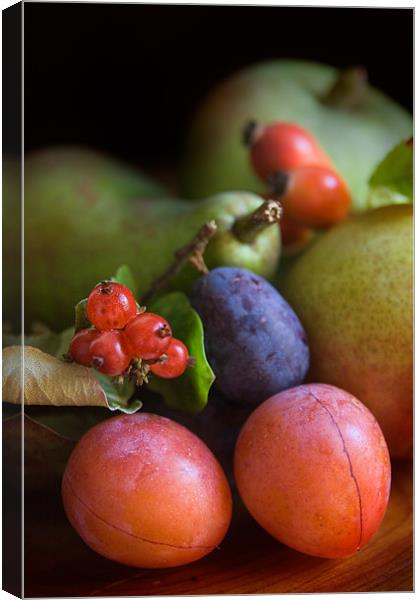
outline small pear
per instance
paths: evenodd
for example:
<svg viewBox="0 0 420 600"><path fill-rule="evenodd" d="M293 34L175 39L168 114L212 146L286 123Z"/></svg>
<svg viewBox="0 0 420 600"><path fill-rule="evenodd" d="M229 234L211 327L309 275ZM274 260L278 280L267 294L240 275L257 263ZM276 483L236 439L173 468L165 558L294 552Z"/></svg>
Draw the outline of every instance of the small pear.
<svg viewBox="0 0 420 600"><path fill-rule="evenodd" d="M402 139L412 135L412 116L390 98L368 84L364 70L356 67L340 72L331 66L307 61L275 59L260 62L247 66L216 85L203 100L192 120L186 141L186 148L181 180L181 191L187 198L201 198L229 189L242 189L263 194L267 186L253 171L248 149L242 142L244 127L251 119L263 124L278 121L300 125L310 132L330 158L335 168L348 184L352 197L352 211L364 211L369 178L373 170L386 153Z"/></svg>
<svg viewBox="0 0 420 600"><path fill-rule="evenodd" d="M311 359L309 381L336 385L353 394L365 404L376 417L383 431L393 457L402 458L410 456L412 444L413 354L413 216L411 205L396 205L376 209L351 218L327 232L296 260L280 284L281 290L301 320L308 337Z"/></svg>
<svg viewBox="0 0 420 600"><path fill-rule="evenodd" d="M203 225L212 220L216 221L217 231L206 249L205 260L209 268L224 264L249 268L265 277L272 277L277 266L281 248L279 227L274 224L280 213L276 202L272 214L259 196L245 192L226 192L196 203L175 199L139 172L107 157L83 149L51 148L29 155L25 162L25 240L24 273L25 327L29 329L33 321L41 321L56 331L74 323L74 305L86 296L98 282L113 275L121 264L127 264L133 272L141 298L156 277L160 276L173 260L175 251L191 241ZM19 273L20 261L18 238L19 219L12 217L16 210L16 195L10 194L5 205L5 255L12 272ZM8 286L6 318L19 325L20 285ZM186 290L199 273L189 264L176 279L177 288ZM252 221L255 210L261 218ZM257 212L261 206L263 214Z"/></svg>

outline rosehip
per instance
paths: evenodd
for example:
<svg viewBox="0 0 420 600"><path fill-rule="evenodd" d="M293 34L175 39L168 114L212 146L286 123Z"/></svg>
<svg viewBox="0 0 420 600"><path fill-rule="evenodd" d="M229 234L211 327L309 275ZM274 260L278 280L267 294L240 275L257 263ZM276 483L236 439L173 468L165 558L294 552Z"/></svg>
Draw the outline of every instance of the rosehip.
<svg viewBox="0 0 420 600"><path fill-rule="evenodd" d="M171 329L167 321L162 317L153 313L145 312L134 317L126 326L125 333L133 350L134 355L147 360L159 358L168 348L172 335Z"/></svg>
<svg viewBox="0 0 420 600"><path fill-rule="evenodd" d="M280 225L282 242L282 248L285 254L294 254L303 248L312 238L314 234L311 228L300 226L289 219L283 214L280 221Z"/></svg>
<svg viewBox="0 0 420 600"><path fill-rule="evenodd" d="M100 331L108 331L112 329L120 329L124 328L128 321L136 315L137 307L135 299L131 291L125 286L115 282L105 281L96 285L90 294L87 301L86 310L87 316L90 322Z"/></svg>
<svg viewBox="0 0 420 600"><path fill-rule="evenodd" d="M302 127L292 123L277 122L266 125L249 124L245 132L245 140L250 146L250 156L253 167L258 176L266 181L278 171L289 171L303 166L314 165L330 167L331 161L312 135Z"/></svg>
<svg viewBox="0 0 420 600"><path fill-rule="evenodd" d="M130 346L123 332L115 330L102 332L90 345L91 361L91 365L99 371L110 376L114 376L122 374L128 367L133 357Z"/></svg>
<svg viewBox="0 0 420 600"><path fill-rule="evenodd" d="M156 375L163 378L174 378L183 374L187 367L188 361L188 351L185 345L179 339L172 338L168 347L165 353L158 362L155 363L150 366L150 370Z"/></svg>
<svg viewBox="0 0 420 600"><path fill-rule="evenodd" d="M91 342L95 340L101 333L95 329L83 329L76 333L71 340L69 348L69 353L71 357L75 362L84 366L91 366L91 361L92 361L90 349Z"/></svg>
<svg viewBox="0 0 420 600"><path fill-rule="evenodd" d="M282 206L286 217L297 224L308 227L321 228L330 226L345 218L349 212L351 205L351 198L349 190L343 179L332 169L323 167L307 166L290 172L286 177L285 182L280 185L284 192L278 187L275 191L279 193Z"/></svg>

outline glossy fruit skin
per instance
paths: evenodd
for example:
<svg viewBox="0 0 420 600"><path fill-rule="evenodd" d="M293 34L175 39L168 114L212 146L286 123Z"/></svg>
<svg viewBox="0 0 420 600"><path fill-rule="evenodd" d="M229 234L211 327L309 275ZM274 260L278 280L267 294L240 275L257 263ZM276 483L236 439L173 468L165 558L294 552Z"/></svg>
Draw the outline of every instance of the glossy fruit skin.
<svg viewBox="0 0 420 600"><path fill-rule="evenodd" d="M310 380L337 385L353 394L369 408L379 422L392 456L396 458L410 458L412 453L413 427L413 206L401 205L380 208L349 218L326 233L297 258L285 276L279 280L280 289L300 318L307 333L311 356Z"/></svg>
<svg viewBox="0 0 420 600"><path fill-rule="evenodd" d="M244 425L236 444L234 463L235 477L239 492L247 508L264 529L280 541L301 552L327 558L336 558L349 556L367 544L381 523L388 503L391 479L390 459L384 437L374 417L362 403L342 389L322 384L308 384L287 390L270 398L255 410Z"/></svg>
<svg viewBox="0 0 420 600"><path fill-rule="evenodd" d="M245 421L253 410L253 406L232 405L212 386L207 404L201 412L193 414L169 408L160 397L153 398L153 409L154 413L167 417L186 427L203 441L214 454L221 465L229 482L231 489L235 487L233 472L233 457L236 440Z"/></svg>
<svg viewBox="0 0 420 600"><path fill-rule="evenodd" d="M220 267L203 276L195 283L191 296L191 302L203 321L207 357L216 375L215 386L230 401L245 404L256 405L275 393L302 382L309 367L309 352L305 333L299 320L291 308L275 288L266 281L250 271L238 268Z"/></svg>
<svg viewBox="0 0 420 600"><path fill-rule="evenodd" d="M265 182L278 171L290 171L305 166L323 166L327 168L331 168L331 161L312 135L302 127L294 123L276 122L265 125L256 125L250 144L250 158L252 166L258 176Z"/></svg>
<svg viewBox="0 0 420 600"><path fill-rule="evenodd" d="M245 123L252 119L261 123L280 121L298 124L309 131L327 153L335 167L349 185L353 202L352 211L365 210L368 179L379 162L402 139L412 136L412 117L408 112L378 90L369 86L360 107L354 110L327 106L322 100L338 78L339 72L331 66L307 61L274 59L253 64L242 69L218 84L202 102L193 118L188 134L180 185L181 192L187 198L200 198L229 189L244 189L264 194L265 184L253 171L249 158L249 150L241 142L241 134Z"/></svg>
<svg viewBox="0 0 420 600"><path fill-rule="evenodd" d="M123 329L129 321L136 315L137 311L136 301L131 291L125 286L116 282L106 281L97 284L88 297L86 307L86 313L89 320L99 331L109 331L112 329Z"/></svg>
<svg viewBox="0 0 420 600"><path fill-rule="evenodd" d="M132 348L134 355L144 359L156 359L166 352L169 346L172 336L172 332L169 324L162 316L146 312L138 315L129 322L124 332Z"/></svg>
<svg viewBox="0 0 420 600"><path fill-rule="evenodd" d="M116 376L122 374L128 367L133 357L132 350L123 332L116 330L102 332L91 344L90 347L91 361L91 365L99 371L110 376Z"/></svg>
<svg viewBox="0 0 420 600"><path fill-rule="evenodd" d="M294 254L302 250L313 237L313 233L310 228L299 225L292 221L283 213L280 221L280 225L283 248L283 255L287 255Z"/></svg>
<svg viewBox="0 0 420 600"><path fill-rule="evenodd" d="M92 363L92 357L90 349L91 344L101 333L95 329L84 329L77 332L71 340L69 348L69 353L71 357L75 362L84 366L90 367Z"/></svg>
<svg viewBox="0 0 420 600"><path fill-rule="evenodd" d="M41 321L57 332L74 323L74 305L85 297L97 282L110 277L122 265L129 265L139 286L139 298L173 260L174 252L192 239L205 222L215 219L219 228L206 249L206 262L209 268L222 264L231 264L245 266L270 278L276 269L281 249L280 235L276 227L271 227L260 233L253 244L243 243L233 235L231 228L235 220L251 213L261 205L261 198L248 192L226 192L198 203L175 199L155 186L140 173L115 161L81 148L64 148L43 149L28 155L25 162L25 257L25 319L29 327L33 320ZM16 208L11 199L6 212L8 245L7 254L16 273L20 267L20 255L14 253L14 240L18 234L16 219L10 214ZM173 280L174 289L189 290L198 271L188 266ZM8 288L7 304L19 306L20 292L18 286ZM13 315L18 325L20 310Z"/></svg>
<svg viewBox="0 0 420 600"><path fill-rule="evenodd" d="M189 355L186 346L179 339L171 338L169 345L164 354L168 357L162 362L158 362L150 366L150 370L156 375L163 378L175 378L181 375L185 372Z"/></svg>
<svg viewBox="0 0 420 600"><path fill-rule="evenodd" d="M215 549L225 536L231 520L232 502L229 486L220 465L205 444L186 428L166 418L146 413L111 418L93 428L81 438L70 457L63 476L62 491L64 506L70 522L85 542L94 550L105 557L131 566L149 568L171 567L195 561Z"/></svg>
<svg viewBox="0 0 420 600"><path fill-rule="evenodd" d="M288 182L285 192L280 198L284 213L288 219L303 227L324 228L331 226L342 220L349 214L351 207L351 197L346 183L333 169L315 166L308 166L294 170L288 174Z"/></svg>

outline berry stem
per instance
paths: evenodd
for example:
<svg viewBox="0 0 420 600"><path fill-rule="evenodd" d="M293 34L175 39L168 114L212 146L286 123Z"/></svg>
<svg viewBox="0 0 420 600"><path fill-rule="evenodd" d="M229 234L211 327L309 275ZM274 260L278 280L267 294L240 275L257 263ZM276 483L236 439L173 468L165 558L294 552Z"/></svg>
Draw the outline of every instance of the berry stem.
<svg viewBox="0 0 420 600"><path fill-rule="evenodd" d="M368 82L367 72L365 68L361 66L349 67L341 71L337 79L322 100L323 103L337 108L348 109L357 109L362 103L367 92Z"/></svg>
<svg viewBox="0 0 420 600"><path fill-rule="evenodd" d="M269 226L279 222L282 214L282 209L280 203L275 200L266 200L252 213L236 220L232 228L233 233L239 241L249 244L253 243L258 235Z"/></svg>
<svg viewBox="0 0 420 600"><path fill-rule="evenodd" d="M110 281L103 281L100 283L99 292L102 294L111 295L112 293L112 282Z"/></svg>
<svg viewBox="0 0 420 600"><path fill-rule="evenodd" d="M148 304L155 294L165 288L171 279L175 277L185 264L189 262L193 264L196 269L201 273L207 273L208 271L204 261L203 255L208 243L217 231L217 223L213 220L204 224L190 242L176 251L174 260L164 272L153 281L148 291L142 297L142 304Z"/></svg>
<svg viewBox="0 0 420 600"><path fill-rule="evenodd" d="M156 335L161 338L164 338L172 336L172 333L170 329L165 325L156 331Z"/></svg>

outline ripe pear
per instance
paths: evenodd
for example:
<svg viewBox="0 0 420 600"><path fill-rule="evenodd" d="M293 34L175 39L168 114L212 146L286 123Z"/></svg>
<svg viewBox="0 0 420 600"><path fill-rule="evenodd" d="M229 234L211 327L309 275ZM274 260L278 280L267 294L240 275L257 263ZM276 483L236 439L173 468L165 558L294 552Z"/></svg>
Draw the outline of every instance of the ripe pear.
<svg viewBox="0 0 420 600"><path fill-rule="evenodd" d="M308 336L311 358L309 381L332 384L347 390L363 402L376 417L383 431L393 458L408 458L412 449L413 348L413 214L411 205L395 205L377 209L355 216L330 230L298 258L279 286L301 320Z"/></svg>
<svg viewBox="0 0 420 600"><path fill-rule="evenodd" d="M307 129L317 140L330 157L335 167L348 183L353 197L353 211L364 209L368 180L373 170L386 153L403 138L412 136L412 118L408 112L365 81L363 71L358 69L346 71L339 79L340 72L331 66L296 60L274 60L251 65L234 74L214 88L203 101L193 119L187 138L181 190L185 197L199 198L228 189L243 189L262 194L267 191L267 186L252 172L249 150L242 141L244 126L251 120L266 123L276 121L295 123Z"/></svg>
<svg viewBox="0 0 420 600"><path fill-rule="evenodd" d="M24 295L26 329L35 321L41 321L57 331L74 323L74 305L88 295L96 282L113 276L120 265L127 264L132 270L141 296L173 260L175 251L190 241L204 224L214 219L219 228L206 250L205 258L209 268L223 264L247 267L266 277L273 275L279 259L281 244L278 226L253 221L253 214L264 201L253 193L226 193L195 203L161 196L162 190L142 175L108 158L102 157L85 150L71 150L63 148L40 151L28 157L25 163L25 291ZM187 289L197 272L191 267L184 268L177 281L177 287ZM13 231L9 230L6 241L7 258L18 273L19 264L12 252ZM7 305L19 304L16 292Z"/></svg>

